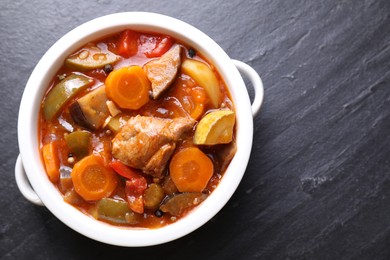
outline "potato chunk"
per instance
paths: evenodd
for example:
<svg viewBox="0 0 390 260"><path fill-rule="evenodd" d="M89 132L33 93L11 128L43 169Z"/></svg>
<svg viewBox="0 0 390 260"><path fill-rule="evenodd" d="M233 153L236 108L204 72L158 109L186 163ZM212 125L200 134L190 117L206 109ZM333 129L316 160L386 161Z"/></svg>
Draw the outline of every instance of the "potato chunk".
<svg viewBox="0 0 390 260"><path fill-rule="evenodd" d="M194 143L198 145L209 145L222 144L231 143L233 134L233 129L235 122L235 113L230 110L218 110L210 113L203 117L196 127L194 138Z"/></svg>
<svg viewBox="0 0 390 260"><path fill-rule="evenodd" d="M196 60L186 59L182 64L182 72L189 76L196 81L199 85L205 89L209 97L214 108L218 108L221 102L221 93L218 80L211 68L204 63Z"/></svg>

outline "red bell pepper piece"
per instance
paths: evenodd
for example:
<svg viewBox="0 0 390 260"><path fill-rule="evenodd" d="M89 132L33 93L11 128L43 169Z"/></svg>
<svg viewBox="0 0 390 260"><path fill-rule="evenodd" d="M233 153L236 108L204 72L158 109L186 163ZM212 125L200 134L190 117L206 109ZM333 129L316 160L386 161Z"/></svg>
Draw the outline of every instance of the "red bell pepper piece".
<svg viewBox="0 0 390 260"><path fill-rule="evenodd" d="M174 42L173 38L168 36L164 36L166 37L160 37L157 39L155 47L153 49L149 50L144 53L146 57L150 58L159 57L161 56L170 49Z"/></svg>
<svg viewBox="0 0 390 260"><path fill-rule="evenodd" d="M135 212L142 214L144 210L143 194L147 187L147 183L146 179L135 170L128 167L119 161L114 161L109 164L112 169L120 175L126 178L126 189L125 187L126 198L130 209Z"/></svg>
<svg viewBox="0 0 390 260"><path fill-rule="evenodd" d="M139 34L131 30L125 30L121 35L119 43L117 49L117 54L118 54L126 58L127 58L136 54L137 54L138 50L138 44Z"/></svg>
<svg viewBox="0 0 390 260"><path fill-rule="evenodd" d="M112 161L109 165L112 169L120 175L126 178L126 179L130 179L143 178L143 176L141 176L137 170L130 168L121 162L119 161Z"/></svg>
<svg viewBox="0 0 390 260"><path fill-rule="evenodd" d="M140 214L144 213L144 207L143 194L147 187L147 184L145 178L141 177L143 178L128 180L126 182L126 186L125 190L126 196L130 209L135 212Z"/></svg>

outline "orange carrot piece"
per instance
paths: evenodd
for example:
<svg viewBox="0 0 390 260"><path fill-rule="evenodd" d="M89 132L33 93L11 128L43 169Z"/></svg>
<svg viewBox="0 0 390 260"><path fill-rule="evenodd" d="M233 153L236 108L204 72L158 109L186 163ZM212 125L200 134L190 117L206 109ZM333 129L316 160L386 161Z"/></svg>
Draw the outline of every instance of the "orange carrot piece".
<svg viewBox="0 0 390 260"><path fill-rule="evenodd" d="M193 100L193 105L191 109L189 109L190 116L194 119L196 119L196 120L202 115L204 111L204 107L206 102L206 93L204 89L200 87L196 88L193 88L191 92L192 102Z"/></svg>
<svg viewBox="0 0 390 260"><path fill-rule="evenodd" d="M139 66L130 66L121 68L110 73L105 82L106 88L106 93L109 99L113 101L120 107L124 109L131 109L136 110L140 108L144 105L149 101L149 92L151 89L151 84L142 68Z"/></svg>
<svg viewBox="0 0 390 260"><path fill-rule="evenodd" d="M109 167L105 165L104 158L100 156L96 155L89 155L81 160L75 164L71 174L72 179L75 190L82 198L88 201L98 200L106 197L110 196L115 189L117 185L117 177L115 172Z"/></svg>
<svg viewBox="0 0 390 260"><path fill-rule="evenodd" d="M210 158L199 149L196 147L188 147L181 150L173 156L169 166L170 175L174 183L180 192L202 192L205 188L210 179L213 174L214 168L213 164Z"/></svg>
<svg viewBox="0 0 390 260"><path fill-rule="evenodd" d="M48 177L49 177L50 181L54 183L58 181L60 176L59 167L59 159L57 143L55 142L51 142L43 146L42 151L44 163Z"/></svg>

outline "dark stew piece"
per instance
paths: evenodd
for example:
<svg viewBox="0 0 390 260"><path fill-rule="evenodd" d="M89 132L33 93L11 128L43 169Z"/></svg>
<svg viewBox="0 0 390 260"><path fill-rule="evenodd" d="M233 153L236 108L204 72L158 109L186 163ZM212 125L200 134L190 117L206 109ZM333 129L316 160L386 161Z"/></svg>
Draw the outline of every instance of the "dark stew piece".
<svg viewBox="0 0 390 260"><path fill-rule="evenodd" d="M217 186L235 153L235 113L228 89L216 70L199 52L167 35L155 34L126 30L122 32L88 44L68 57L52 81L42 102L39 120L39 136L42 158L48 177L63 195L65 201L94 218L113 225L133 227L156 228L175 222L203 202Z"/></svg>

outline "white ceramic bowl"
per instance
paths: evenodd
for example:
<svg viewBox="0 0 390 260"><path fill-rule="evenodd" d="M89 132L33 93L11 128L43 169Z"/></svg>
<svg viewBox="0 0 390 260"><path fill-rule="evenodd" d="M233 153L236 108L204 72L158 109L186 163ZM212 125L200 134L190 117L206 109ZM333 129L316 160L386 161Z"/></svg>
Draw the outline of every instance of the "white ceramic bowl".
<svg viewBox="0 0 390 260"><path fill-rule="evenodd" d="M259 110L263 99L263 88L261 80L257 73L249 66L244 63L230 59L226 53L211 38L192 26L179 20L159 14L138 12L118 13L98 18L79 26L65 35L52 46L41 59L32 73L25 88L20 107L18 122L18 136L20 155L16 161L15 174L17 184L22 194L33 203L46 206L57 218L74 230L92 239L109 244L121 246L144 246L160 244L182 237L200 227L220 211L230 198L239 184L246 169L252 147L253 131L253 118ZM216 67L229 89L236 109L237 137L237 152L224 175L220 183L208 198L185 217L170 225L157 229L141 229L123 228L112 226L96 220L84 214L72 206L64 202L61 194L49 180L40 159L38 133L38 113L42 99L49 83L63 63L66 57L90 41L124 30L125 29L154 32L170 35L199 51ZM255 97L252 105L239 70L250 79L255 90Z"/></svg>

